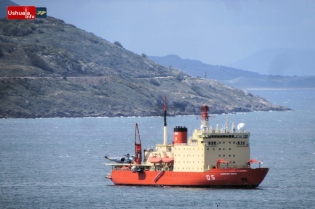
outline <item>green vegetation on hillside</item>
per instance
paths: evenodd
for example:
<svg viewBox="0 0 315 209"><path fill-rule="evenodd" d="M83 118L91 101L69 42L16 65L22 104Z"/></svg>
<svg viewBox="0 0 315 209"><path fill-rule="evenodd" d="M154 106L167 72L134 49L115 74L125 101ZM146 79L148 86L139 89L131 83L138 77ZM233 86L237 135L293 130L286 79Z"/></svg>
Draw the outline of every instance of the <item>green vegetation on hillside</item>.
<svg viewBox="0 0 315 209"><path fill-rule="evenodd" d="M172 68L164 67L151 61L145 56L138 55L119 46L98 37L91 33L86 32L55 18L47 17L48 18L31 21L11 21L0 18L0 117L4 118L13 117L54 117L119 116L138 116L161 115L161 107L163 103L163 95L167 94L172 109L171 114L199 114L199 107L204 104L208 104L212 113L222 113L242 111L269 110L287 110L287 108L274 105L260 97L249 94L244 91L224 86L216 81L194 78Z"/></svg>

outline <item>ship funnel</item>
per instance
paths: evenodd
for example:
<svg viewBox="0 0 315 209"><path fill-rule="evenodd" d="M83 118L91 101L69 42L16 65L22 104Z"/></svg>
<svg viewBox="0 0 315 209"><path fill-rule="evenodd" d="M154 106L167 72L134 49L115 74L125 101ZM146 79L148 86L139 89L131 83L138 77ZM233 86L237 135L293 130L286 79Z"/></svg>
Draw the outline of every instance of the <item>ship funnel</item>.
<svg viewBox="0 0 315 209"><path fill-rule="evenodd" d="M201 129L208 129L209 123L208 125L208 120L209 118L208 113L209 107L206 105L202 106L201 107L202 113L200 117L201 117Z"/></svg>
<svg viewBox="0 0 315 209"><path fill-rule="evenodd" d="M176 126L174 129L174 144L180 144L187 143L187 129L186 127Z"/></svg>

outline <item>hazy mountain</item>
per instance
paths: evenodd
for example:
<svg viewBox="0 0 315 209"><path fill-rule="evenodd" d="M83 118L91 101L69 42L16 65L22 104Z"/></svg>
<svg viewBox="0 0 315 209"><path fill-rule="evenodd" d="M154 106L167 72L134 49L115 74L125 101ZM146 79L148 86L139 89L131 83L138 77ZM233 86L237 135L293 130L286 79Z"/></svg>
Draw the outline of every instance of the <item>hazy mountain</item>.
<svg viewBox="0 0 315 209"><path fill-rule="evenodd" d="M169 55L161 57L153 56L149 56L150 59L162 65L166 66L170 66L192 76L213 79L215 79L227 85L232 86L239 88L315 88L315 76L304 76L300 77L294 76L284 76L264 75L254 72L247 71L229 67L221 66L215 66L203 63L199 61L195 60L183 59L176 55Z"/></svg>
<svg viewBox="0 0 315 209"><path fill-rule="evenodd" d="M127 50L119 43L114 44L55 18L49 17L30 21L12 21L5 19L0 19L0 117L72 117L95 116L138 116L161 115L163 104L163 96L167 93L169 104L172 108L170 114L200 114L199 107L204 104L208 104L212 113L264 110L287 110L287 108L274 105L264 99L241 90L225 86L213 80L194 78L172 68L164 67L148 59L145 55L141 56Z"/></svg>
<svg viewBox="0 0 315 209"><path fill-rule="evenodd" d="M267 75L293 76L315 76L315 50L309 50L287 49L267 49L256 52L252 55L229 65L230 66L236 68L247 70Z"/></svg>
<svg viewBox="0 0 315 209"><path fill-rule="evenodd" d="M208 64L203 63L197 60L183 59L176 55L169 55L160 57L156 56L148 56L148 58L155 62L167 67L171 66L184 72L192 76L198 77L204 77L212 79L221 80L225 80L234 79L241 76L254 78L258 78L260 75L257 73L237 69L229 67L221 66L215 66Z"/></svg>

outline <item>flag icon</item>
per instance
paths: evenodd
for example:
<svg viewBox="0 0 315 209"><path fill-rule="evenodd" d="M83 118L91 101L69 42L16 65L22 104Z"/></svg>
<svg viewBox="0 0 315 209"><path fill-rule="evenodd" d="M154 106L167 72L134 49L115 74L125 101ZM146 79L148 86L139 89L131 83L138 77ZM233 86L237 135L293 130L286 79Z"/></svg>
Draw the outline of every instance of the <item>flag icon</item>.
<svg viewBox="0 0 315 209"><path fill-rule="evenodd" d="M36 18L46 18L47 16L47 8L45 7L36 7Z"/></svg>

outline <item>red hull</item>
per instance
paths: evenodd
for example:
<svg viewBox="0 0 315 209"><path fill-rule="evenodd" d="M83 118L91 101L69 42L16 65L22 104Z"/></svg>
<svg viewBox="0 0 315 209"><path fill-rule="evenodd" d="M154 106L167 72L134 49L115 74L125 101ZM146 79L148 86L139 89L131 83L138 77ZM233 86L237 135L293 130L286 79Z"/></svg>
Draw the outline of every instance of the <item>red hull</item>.
<svg viewBox="0 0 315 209"><path fill-rule="evenodd" d="M131 170L112 170L112 174L108 177L112 180L115 185L145 185L150 186L154 185L159 186L181 186L204 187L250 187L254 188L258 186L263 180L268 172L269 168L233 168L229 169L227 168L225 169L213 169L207 172L179 172L167 171L163 172L159 171L146 171L133 173Z"/></svg>

